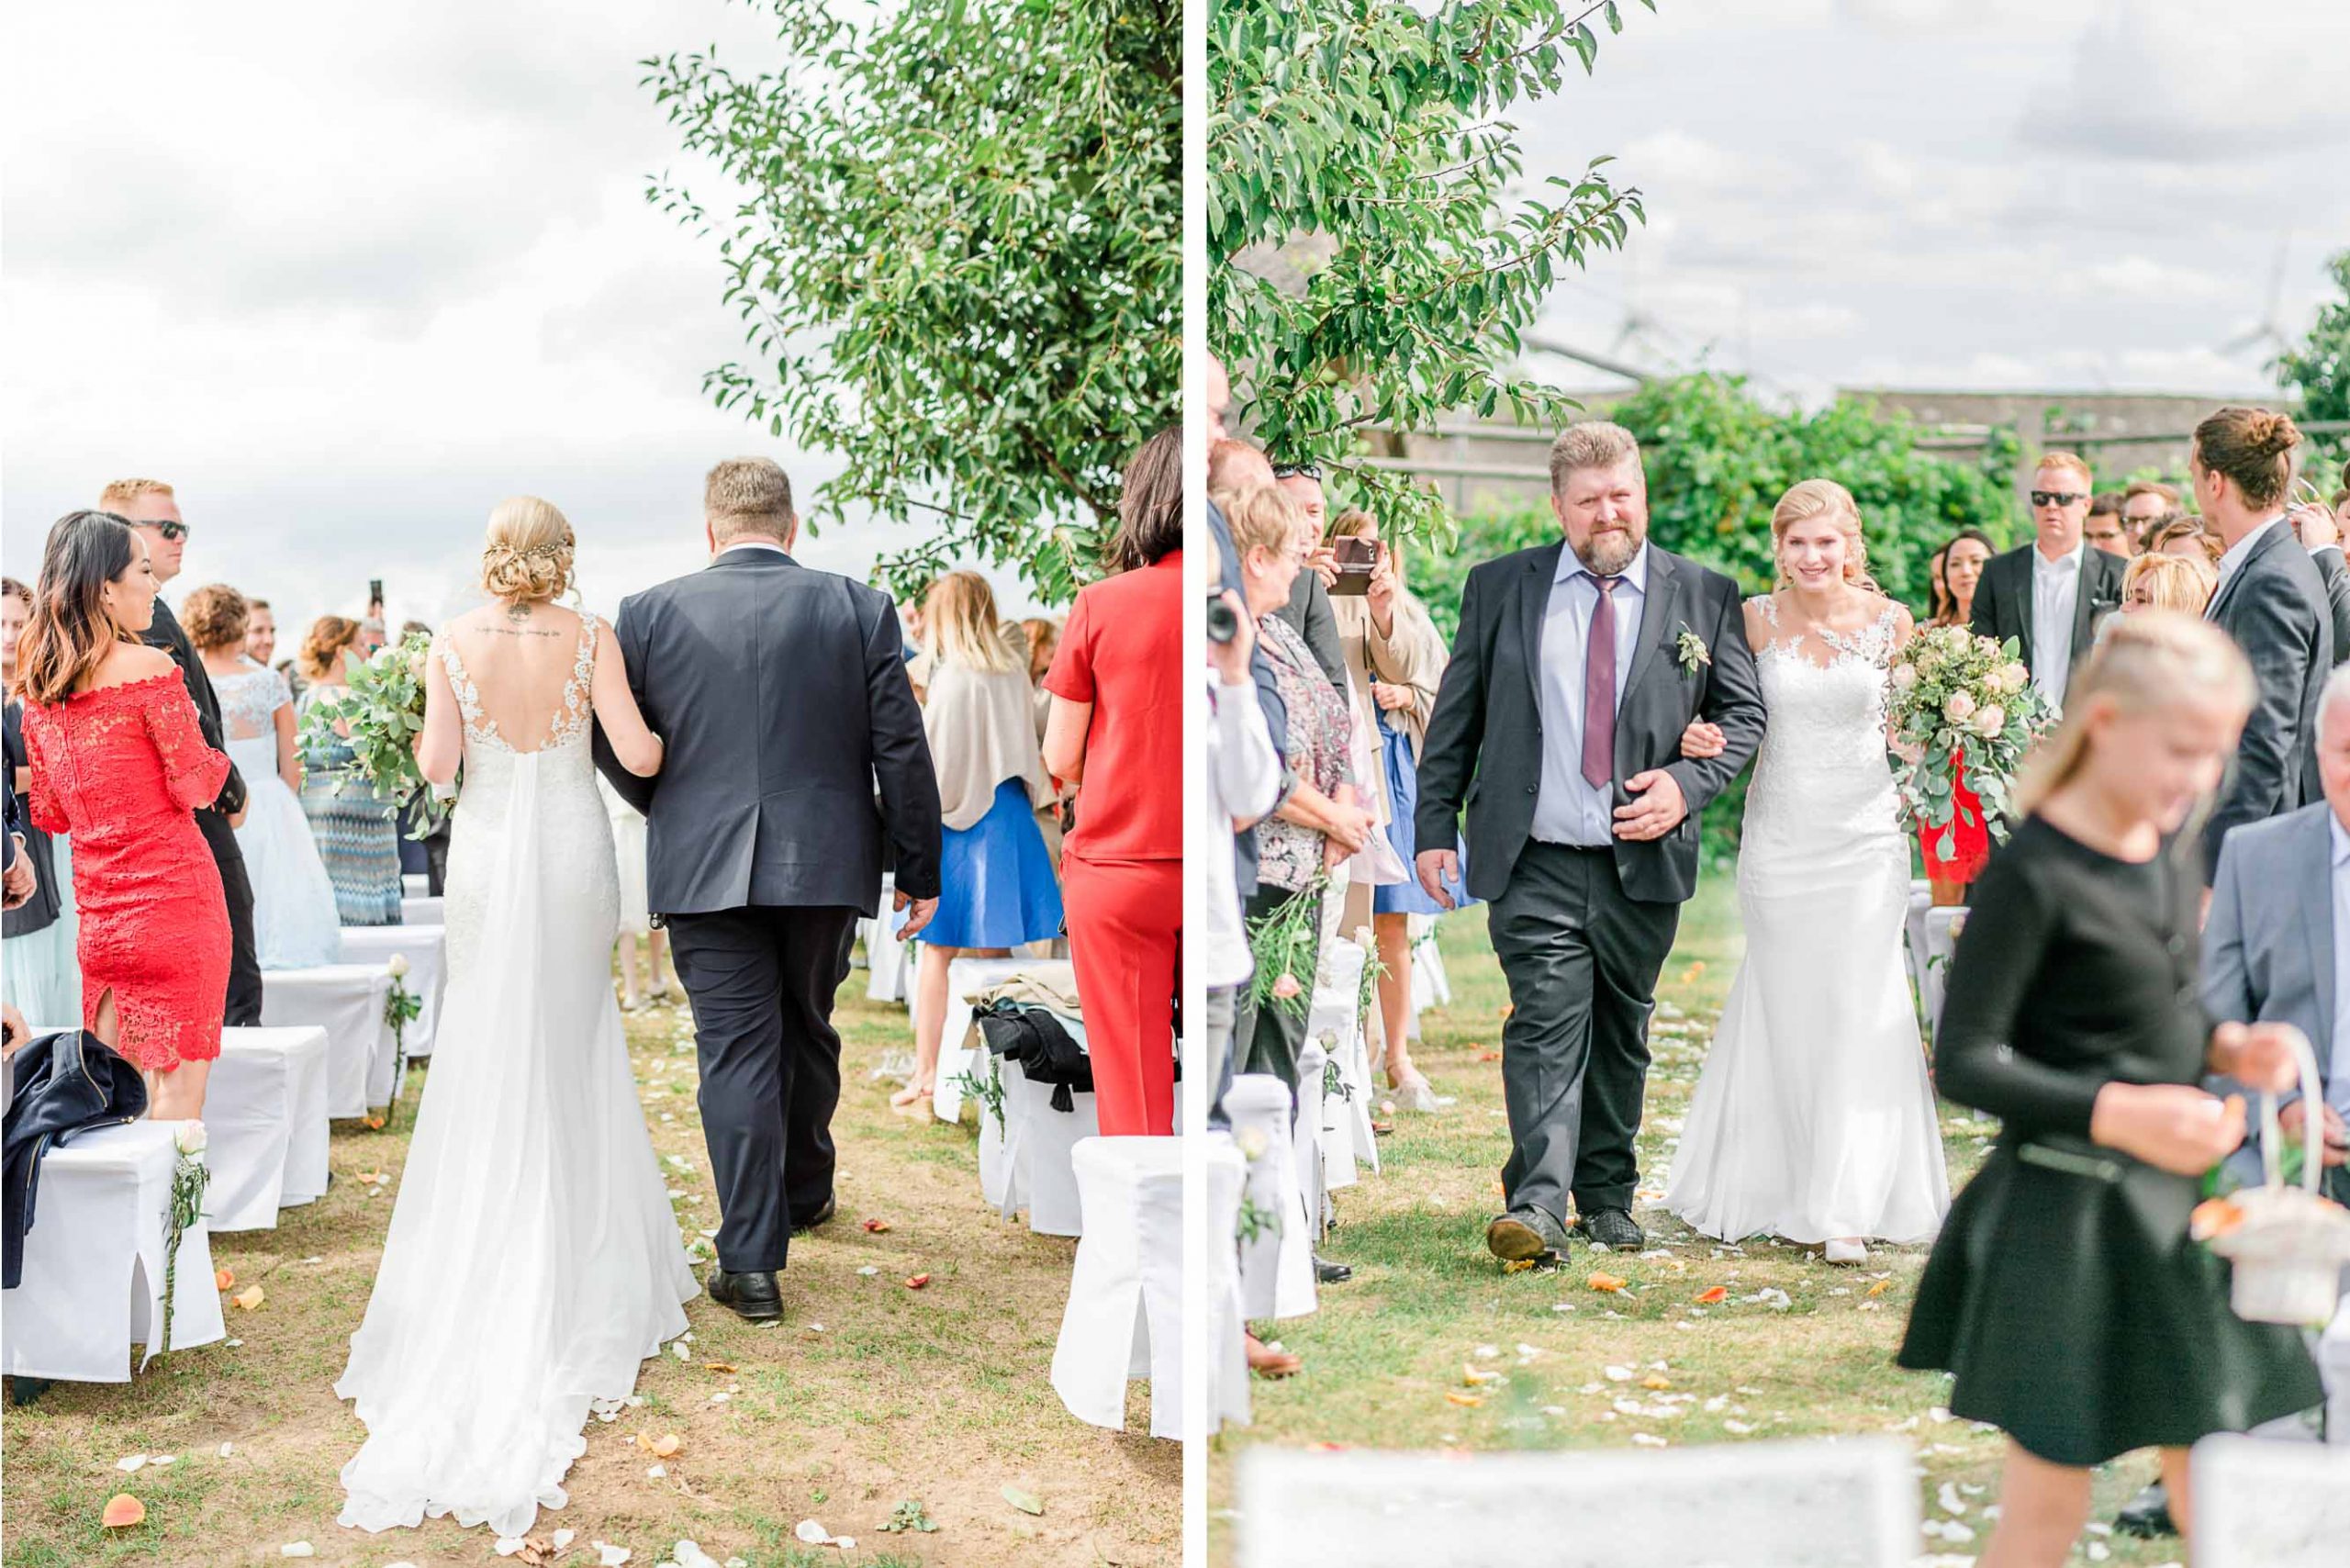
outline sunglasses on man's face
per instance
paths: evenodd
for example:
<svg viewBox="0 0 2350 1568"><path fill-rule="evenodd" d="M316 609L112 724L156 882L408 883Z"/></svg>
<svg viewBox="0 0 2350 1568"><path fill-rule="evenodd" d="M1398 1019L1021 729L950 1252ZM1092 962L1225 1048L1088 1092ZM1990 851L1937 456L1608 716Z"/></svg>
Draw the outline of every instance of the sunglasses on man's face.
<svg viewBox="0 0 2350 1568"><path fill-rule="evenodd" d="M1275 465L1273 470L1277 480L1293 477L1305 477L1318 482L1324 477L1317 463Z"/></svg>
<svg viewBox="0 0 2350 1568"><path fill-rule="evenodd" d="M166 520L148 525L154 527L165 541L176 542L185 539L191 531L187 525L181 521Z"/></svg>
<svg viewBox="0 0 2350 1568"><path fill-rule="evenodd" d="M2034 507L2067 506L2087 498L2087 492L2053 491L2035 489L2030 492L2030 500Z"/></svg>

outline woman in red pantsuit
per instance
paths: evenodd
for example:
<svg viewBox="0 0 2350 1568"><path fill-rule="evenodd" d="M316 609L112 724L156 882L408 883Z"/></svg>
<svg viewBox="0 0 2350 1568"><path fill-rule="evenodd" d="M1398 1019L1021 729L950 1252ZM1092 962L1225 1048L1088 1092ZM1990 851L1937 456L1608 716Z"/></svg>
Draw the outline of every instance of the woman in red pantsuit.
<svg viewBox="0 0 2350 1568"><path fill-rule="evenodd" d="M73 834L85 1027L148 1075L151 1114L159 1120L200 1118L210 1062L218 1057L230 962L230 929L219 872L193 813L214 801L229 773L229 758L205 743L184 678L170 655L138 640L151 622L158 588L142 538L113 513L69 513L49 534L34 608L18 646L33 818L44 831Z"/></svg>
<svg viewBox="0 0 2350 1568"><path fill-rule="evenodd" d="M1062 869L1066 920L1093 1072L1101 1132L1105 1136L1169 1135L1175 1129L1173 1025L1181 928L1183 663L1180 658L1182 605L1181 434L1170 428L1146 443L1125 472L1119 531L1109 551L1114 575L1080 591L1044 686L1052 698L1043 751L1048 769L1077 787L1075 827L1065 839Z"/></svg>

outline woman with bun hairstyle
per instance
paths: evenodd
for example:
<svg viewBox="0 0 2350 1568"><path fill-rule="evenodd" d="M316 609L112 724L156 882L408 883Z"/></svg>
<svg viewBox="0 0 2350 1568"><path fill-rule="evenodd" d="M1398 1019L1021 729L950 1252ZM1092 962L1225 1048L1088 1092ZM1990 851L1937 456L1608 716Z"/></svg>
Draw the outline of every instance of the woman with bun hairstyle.
<svg viewBox="0 0 2350 1568"><path fill-rule="evenodd" d="M2321 796L2315 735L2321 691L2334 659L2329 606L2322 573L2285 521L2286 501L2301 436L2288 415L2265 409L2230 406L2204 419L2194 432L2188 470L2202 519L2222 545L2216 590L2206 615L2232 637L2250 661L2257 692L2237 748L2231 775L2204 831L2202 878L2209 888L2223 836L2234 826L2284 813Z"/></svg>
<svg viewBox="0 0 2350 1568"><path fill-rule="evenodd" d="M225 746L248 785L249 809L235 831L253 892L255 947L263 970L320 967L340 961L341 941L338 902L299 799L302 781L293 695L282 675L247 655L245 646L250 613L247 599L228 585L200 587L185 599L180 617L218 697Z"/></svg>
<svg viewBox="0 0 2350 1568"><path fill-rule="evenodd" d="M396 805L341 772L353 759L346 725L337 724L330 737L312 736L305 749L301 801L333 888L341 926L378 926L402 924L402 883ZM331 613L314 621L296 661L305 683L297 711L304 713L319 700L337 700L349 693L347 669L364 661L361 622Z"/></svg>

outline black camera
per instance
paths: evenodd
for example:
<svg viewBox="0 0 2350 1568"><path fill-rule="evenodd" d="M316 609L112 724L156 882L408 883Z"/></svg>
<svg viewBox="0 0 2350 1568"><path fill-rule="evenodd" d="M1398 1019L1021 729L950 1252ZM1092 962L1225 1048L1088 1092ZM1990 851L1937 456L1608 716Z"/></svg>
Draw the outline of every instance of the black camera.
<svg viewBox="0 0 2350 1568"><path fill-rule="evenodd" d="M1211 596L1207 605L1206 633L1211 642L1221 644L1232 643L1239 634L1239 616L1221 596Z"/></svg>

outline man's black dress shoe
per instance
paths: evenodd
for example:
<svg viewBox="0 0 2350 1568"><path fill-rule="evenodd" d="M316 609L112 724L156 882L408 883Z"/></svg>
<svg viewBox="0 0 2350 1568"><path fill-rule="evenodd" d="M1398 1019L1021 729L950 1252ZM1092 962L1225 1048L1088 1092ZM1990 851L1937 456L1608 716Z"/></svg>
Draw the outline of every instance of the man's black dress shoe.
<svg viewBox="0 0 2350 1568"><path fill-rule="evenodd" d="M784 1316L776 1276L772 1270L735 1273L714 1267L708 1275L707 1289L711 1299L753 1322L780 1319Z"/></svg>
<svg viewBox="0 0 2350 1568"><path fill-rule="evenodd" d="M1493 1255L1505 1261L1529 1261L1551 1255L1564 1256L1570 1246L1568 1235L1558 1220L1545 1211L1529 1205L1511 1210L1489 1222L1485 1243Z"/></svg>
<svg viewBox="0 0 2350 1568"><path fill-rule="evenodd" d="M2117 1533L2142 1538L2174 1537L2179 1533L2169 1511L2166 1487L2158 1481L2144 1488L2118 1511L2113 1523Z"/></svg>
<svg viewBox="0 0 2350 1568"><path fill-rule="evenodd" d="M1333 1284L1346 1282L1351 1279L1353 1271L1350 1265L1326 1260L1317 1254L1313 1258L1317 1282L1323 1284Z"/></svg>
<svg viewBox="0 0 2350 1568"><path fill-rule="evenodd" d="M821 1226L836 1216L836 1197L829 1196L813 1215L804 1221L795 1221L793 1227L795 1233L804 1232Z"/></svg>
<svg viewBox="0 0 2350 1568"><path fill-rule="evenodd" d="M1638 1249L1645 1245L1646 1235L1625 1209L1598 1209L1580 1217L1577 1227L1590 1242L1606 1246L1613 1249Z"/></svg>

